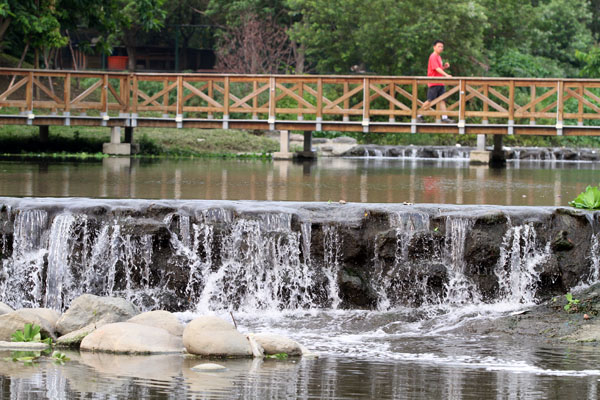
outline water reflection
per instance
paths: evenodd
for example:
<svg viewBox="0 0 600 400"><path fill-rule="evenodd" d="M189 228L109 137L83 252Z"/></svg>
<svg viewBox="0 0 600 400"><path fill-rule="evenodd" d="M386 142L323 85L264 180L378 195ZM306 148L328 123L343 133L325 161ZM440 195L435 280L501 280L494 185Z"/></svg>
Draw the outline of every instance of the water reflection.
<svg viewBox="0 0 600 400"><path fill-rule="evenodd" d="M223 372L195 372L190 367L206 361L187 358L177 355L134 356L69 352L70 361L61 366L45 360L29 368L3 358L9 353L2 353L0 364L0 399L64 399L73 398L106 399L155 398L168 399L229 399L233 398L256 399L406 399L410 398L429 399L436 398L457 399L506 398L532 399L537 398L597 398L597 376L570 376L546 374L533 371L471 367L467 365L439 365L427 363L426 354L421 362L398 362L357 360L335 357L326 357L314 360L219 360L228 369ZM563 352L553 357L565 357Z"/></svg>
<svg viewBox="0 0 600 400"><path fill-rule="evenodd" d="M505 170L471 166L466 161L363 159L323 159L316 162L308 162L204 159L200 160L146 160L122 158L108 158L98 162L40 162L0 161L0 196L17 196L144 198L309 201L317 201L388 202L523 205L539 205L556 206L565 205L588 185L599 182L598 165L593 163L523 162L510 163Z"/></svg>

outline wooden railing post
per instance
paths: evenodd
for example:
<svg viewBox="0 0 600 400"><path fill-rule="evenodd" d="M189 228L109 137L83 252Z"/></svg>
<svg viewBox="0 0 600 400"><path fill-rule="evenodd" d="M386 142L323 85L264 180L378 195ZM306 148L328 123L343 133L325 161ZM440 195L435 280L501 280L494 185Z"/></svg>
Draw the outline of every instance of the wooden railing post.
<svg viewBox="0 0 600 400"><path fill-rule="evenodd" d="M120 110L121 117L126 113L128 112L130 93L129 85L129 81L127 76L123 76L119 78L119 93L121 104Z"/></svg>
<svg viewBox="0 0 600 400"><path fill-rule="evenodd" d="M557 136L563 136L563 125L564 103L564 81L559 79L557 86L557 111L556 124Z"/></svg>
<svg viewBox="0 0 600 400"><path fill-rule="evenodd" d="M416 128L418 109L418 84L417 79L413 78L412 87L412 97L411 120L411 133L415 133L417 132Z"/></svg>
<svg viewBox="0 0 600 400"><path fill-rule="evenodd" d="M28 80L26 86L26 112L33 114L33 84L34 76L33 72L30 71L28 74Z"/></svg>
<svg viewBox="0 0 600 400"><path fill-rule="evenodd" d="M530 118L530 125L535 125L536 123L535 113L536 111L536 107L535 103L532 107L531 105L529 112L532 114ZM531 94L531 102L534 102L537 96L535 83L534 85L533 83L530 90Z"/></svg>
<svg viewBox="0 0 600 400"><path fill-rule="evenodd" d="M162 115L163 118L168 118L169 116L169 96L170 92L168 90L163 96L163 105L164 109ZM166 90L169 84L169 81L166 77L163 81L163 90Z"/></svg>
<svg viewBox="0 0 600 400"><path fill-rule="evenodd" d="M139 98L138 89L138 80L137 75L131 73L130 78L132 82L132 102L130 107L131 115L131 127L133 128L137 126L137 118L138 96Z"/></svg>
<svg viewBox="0 0 600 400"><path fill-rule="evenodd" d="M298 96L303 99L304 99L304 84L301 80L298 84ZM302 110L305 106L300 102L298 102L298 106L300 110L296 119L300 121L304 119Z"/></svg>
<svg viewBox="0 0 600 400"><path fill-rule="evenodd" d="M277 97L276 94L276 79L272 75L269 79L269 92L270 96L269 107L268 121L270 130L275 130L276 112Z"/></svg>
<svg viewBox="0 0 600 400"><path fill-rule="evenodd" d="M514 131L514 122L515 100L515 81L510 79L509 86L509 102L508 107L509 105L508 114L509 114L508 119L508 129L507 131L508 135L513 135Z"/></svg>
<svg viewBox="0 0 600 400"><path fill-rule="evenodd" d="M583 126L583 121L584 105L582 100L580 99L578 102L578 124L579 126ZM578 94L582 97L580 98L584 98L584 90L583 83L579 83L578 90Z"/></svg>
<svg viewBox="0 0 600 400"><path fill-rule="evenodd" d="M65 126L70 126L70 121L71 99L71 73L67 73L65 77L64 84L64 110L63 114L65 118L64 123Z"/></svg>
<svg viewBox="0 0 600 400"><path fill-rule="evenodd" d="M316 119L316 131L322 131L323 101L323 85L322 78L318 78L317 81L317 96Z"/></svg>
<svg viewBox="0 0 600 400"><path fill-rule="evenodd" d="M210 78L209 77L208 84L208 97L214 100L214 81ZM212 112L208 112L207 114L207 118L210 119L214 118L213 117L213 113Z"/></svg>
<svg viewBox="0 0 600 400"><path fill-rule="evenodd" d="M183 87L183 76L178 74L177 79L177 92L176 123L178 129L183 127L184 98L183 93L184 92Z"/></svg>
<svg viewBox="0 0 600 400"><path fill-rule="evenodd" d="M370 113L370 80L367 78L363 78L363 117L362 124L364 133L369 133Z"/></svg>
<svg viewBox="0 0 600 400"><path fill-rule="evenodd" d="M108 116L108 75L103 73L102 79L103 81L101 89L101 108L100 115L103 117L102 126L107 126Z"/></svg>
<svg viewBox="0 0 600 400"><path fill-rule="evenodd" d="M483 101L483 109L484 115L482 119L482 124L488 124L489 122L487 114L489 111L489 106L487 101ZM487 84L483 84L483 96L487 99L489 99L489 88Z"/></svg>
<svg viewBox="0 0 600 400"><path fill-rule="evenodd" d="M392 112L396 109L392 101L389 101L389 111L390 109L389 122L394 124L395 120L395 116ZM389 87L389 95L393 98L395 98L395 84L394 82L390 82Z"/></svg>
<svg viewBox="0 0 600 400"><path fill-rule="evenodd" d="M465 134L465 130L466 120L465 116L466 110L466 81L461 79L459 83L460 88L459 89L459 120L458 122L459 134Z"/></svg>
<svg viewBox="0 0 600 400"><path fill-rule="evenodd" d="M258 114L256 110L258 107L258 95L255 95L252 100L252 106L253 110L252 117L253 121L258 119ZM258 83L256 79L254 79L253 82L253 92L255 93L258 89Z"/></svg>
<svg viewBox="0 0 600 400"><path fill-rule="evenodd" d="M344 82L343 87L343 94L344 96L348 93L349 89L349 84L348 82ZM350 108L350 102L349 98L348 98L344 100L343 105L344 109L347 110ZM344 113L343 116L343 121L349 121L349 115L348 113Z"/></svg>
<svg viewBox="0 0 600 400"><path fill-rule="evenodd" d="M229 129L229 123L230 95L230 79L227 75L224 79L224 88L223 111L223 129Z"/></svg>

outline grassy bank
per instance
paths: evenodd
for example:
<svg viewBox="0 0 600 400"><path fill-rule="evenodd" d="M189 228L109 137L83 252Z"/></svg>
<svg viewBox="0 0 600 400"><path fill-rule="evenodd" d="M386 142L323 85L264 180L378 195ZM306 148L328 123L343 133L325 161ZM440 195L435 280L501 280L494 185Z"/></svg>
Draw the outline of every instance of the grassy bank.
<svg viewBox="0 0 600 400"><path fill-rule="evenodd" d="M235 130L220 130L144 128L135 130L135 141L139 146L139 156L150 157L263 157L279 149L278 141L268 137ZM0 155L4 156L15 155L32 157L75 158L102 158L102 144L110 141L110 133L108 128L98 127L50 127L49 143L41 144L37 127L27 126L0 126ZM459 135L394 134L317 132L313 136L332 138L338 136L350 136L356 138L359 143L364 144L369 143L385 145L454 145L458 143L467 146L475 146L477 137L473 135ZM508 146L573 147L600 147L600 138L589 137L504 136L504 143ZM492 139L489 135L488 144L492 145Z"/></svg>
<svg viewBox="0 0 600 400"><path fill-rule="evenodd" d="M232 130L168 129L148 129L136 129L134 141L140 145L140 156L190 157L223 156L221 157L242 156L250 154L258 156L277 151L279 147L278 142L267 137L253 135L247 132ZM0 152L4 155L26 155L43 154L56 157L65 157L70 154L82 157L102 157L102 144L110 141L110 133L108 128L96 127L50 127L49 143L41 144L39 138L38 128L27 126L0 126Z"/></svg>

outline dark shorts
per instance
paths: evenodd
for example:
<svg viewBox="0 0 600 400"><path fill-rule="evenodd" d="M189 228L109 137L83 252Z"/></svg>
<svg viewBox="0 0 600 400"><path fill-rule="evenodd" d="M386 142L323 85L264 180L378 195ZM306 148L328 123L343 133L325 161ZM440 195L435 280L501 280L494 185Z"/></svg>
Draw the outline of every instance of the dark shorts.
<svg viewBox="0 0 600 400"><path fill-rule="evenodd" d="M432 101L439 97L445 93L445 86L441 85L438 85L434 86L428 87L427 98L428 101Z"/></svg>

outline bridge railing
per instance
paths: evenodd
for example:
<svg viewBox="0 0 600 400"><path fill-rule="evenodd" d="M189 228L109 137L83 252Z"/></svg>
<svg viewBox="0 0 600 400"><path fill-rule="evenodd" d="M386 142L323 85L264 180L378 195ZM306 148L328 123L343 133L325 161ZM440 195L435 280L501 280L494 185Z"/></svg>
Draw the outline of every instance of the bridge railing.
<svg viewBox="0 0 600 400"><path fill-rule="evenodd" d="M600 127L596 127L600 118L600 80L458 77L439 79L420 77L349 76L242 75L94 72L0 69L0 114L5 123L22 123L24 118L31 124L61 124L184 127L318 130L386 132L547 134L590 135L600 134ZM423 109L428 83L443 83L446 87L445 94L432 102L428 110ZM443 114L455 119L455 124L435 124ZM429 124L418 124L417 114L429 119ZM442 102L446 103L446 111L439 108Z"/></svg>

